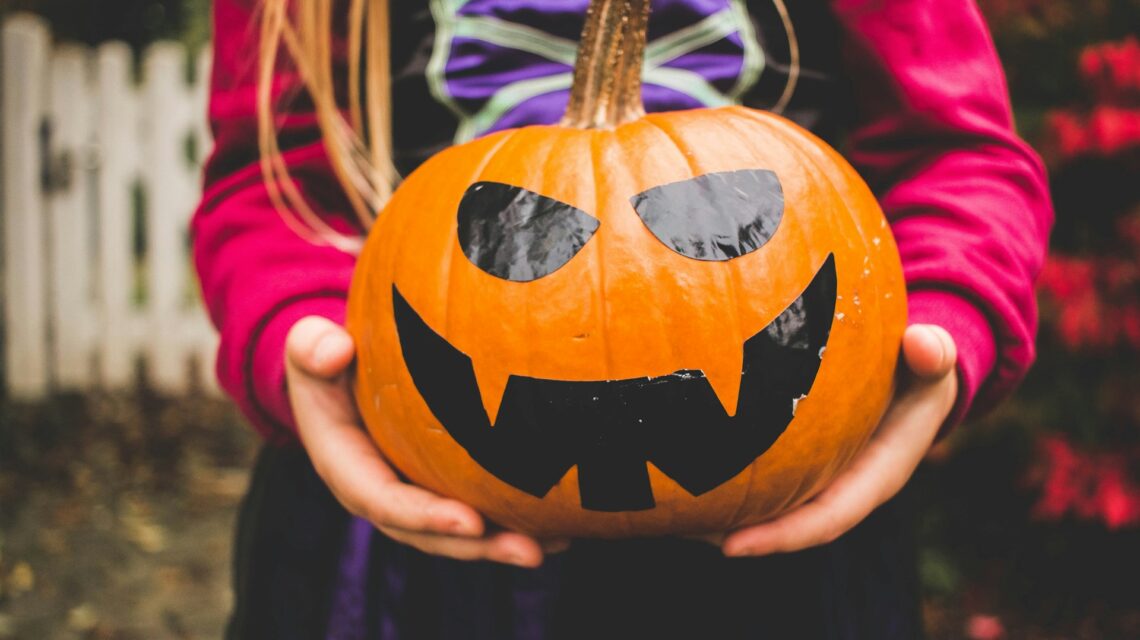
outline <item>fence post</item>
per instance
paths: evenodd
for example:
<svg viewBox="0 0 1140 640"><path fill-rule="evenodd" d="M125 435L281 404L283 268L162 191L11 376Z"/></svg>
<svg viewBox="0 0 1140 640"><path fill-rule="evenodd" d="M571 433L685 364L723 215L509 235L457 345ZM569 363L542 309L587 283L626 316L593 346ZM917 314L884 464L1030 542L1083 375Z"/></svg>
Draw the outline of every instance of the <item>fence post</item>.
<svg viewBox="0 0 1140 640"><path fill-rule="evenodd" d="M197 202L201 197L202 178L200 168L212 146L212 137L208 121L208 96L212 63L211 49L205 46L196 57L195 64L194 82L191 88L191 102L194 106L192 116L197 155L192 173L193 201ZM218 336L209 319L201 302L197 280L190 283L194 289L192 298L196 301L194 311L191 317L192 332L196 337L196 351L199 368L199 383L202 389L208 393L215 395L221 394L215 371Z"/></svg>
<svg viewBox="0 0 1140 640"><path fill-rule="evenodd" d="M200 166L210 143L205 111L210 57L207 49L196 56L194 84L185 82L186 49L174 42L156 44L144 54L144 84L137 87L132 75L132 53L124 43L107 43L95 50L68 44L53 47L46 22L29 14L14 14L4 21L0 35L3 42L0 173L3 282L0 290L9 394L24 399L45 398L54 388L82 390L98 386L110 391L133 388L136 357L145 355L150 384L160 391L177 394L188 390L191 357L200 362L201 388L216 393L213 366L217 338L197 298L186 241L191 211L200 197ZM136 189L141 188L145 259L140 265L136 249ZM195 139L196 158L187 154L190 137Z"/></svg>
<svg viewBox="0 0 1140 640"><path fill-rule="evenodd" d="M54 381L59 388L73 390L86 388L92 381L92 339L95 334L91 312L93 255L91 237L94 226L88 168L92 138L90 101L83 98L90 94L87 69L89 51L84 47L65 45L57 48L51 58L49 110L51 137L48 160L50 181L49 186L51 277L52 286L51 323L54 338L53 345Z"/></svg>
<svg viewBox="0 0 1140 640"><path fill-rule="evenodd" d="M183 330L179 318L189 278L184 236L194 202L193 188L188 179L185 139L191 133L190 98L185 78L186 51L175 43L158 43L148 49L144 57L143 161L141 167L147 202L146 221L147 237L146 272L148 285L146 302L147 336L143 346L148 366L149 382L160 391L178 393L185 391L189 370L187 360L193 336Z"/></svg>
<svg viewBox="0 0 1140 640"><path fill-rule="evenodd" d="M29 15L17 15L7 19L2 26L3 54L2 83L3 150L2 163L4 229L4 293L6 372L10 394L18 398L38 397L47 392L48 382L46 267L44 228L44 205L41 184L41 154L40 137L44 114L44 80L47 76L47 55L51 37L43 21Z"/></svg>
<svg viewBox="0 0 1140 640"><path fill-rule="evenodd" d="M131 53L126 44L115 42L100 46L96 55L96 91L98 148L100 157L98 187L99 245L99 294L101 382L105 388L129 388L133 382L135 352L133 300L136 274L133 244L133 188L137 179L138 134L137 101L131 75Z"/></svg>

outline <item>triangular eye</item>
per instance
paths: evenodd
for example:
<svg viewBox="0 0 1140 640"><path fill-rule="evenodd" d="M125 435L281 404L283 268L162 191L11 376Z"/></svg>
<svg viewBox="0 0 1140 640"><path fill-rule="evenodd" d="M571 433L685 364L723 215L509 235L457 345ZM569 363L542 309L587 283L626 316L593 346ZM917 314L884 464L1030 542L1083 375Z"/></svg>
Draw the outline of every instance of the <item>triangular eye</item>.
<svg viewBox="0 0 1140 640"><path fill-rule="evenodd" d="M548 275L563 266L576 255L597 230L599 223L597 219L570 205L522 188L501 183L483 181L470 186L458 206L458 239L464 253L472 263L490 275L517 282L529 282Z"/></svg>
<svg viewBox="0 0 1140 640"><path fill-rule="evenodd" d="M745 255L762 247L776 231L784 213L784 196L781 184L775 173L769 170L740 170L705 174L689 179L652 188L631 198L631 203L646 226L658 239L675 252L690 258L709 261L723 261Z"/></svg>

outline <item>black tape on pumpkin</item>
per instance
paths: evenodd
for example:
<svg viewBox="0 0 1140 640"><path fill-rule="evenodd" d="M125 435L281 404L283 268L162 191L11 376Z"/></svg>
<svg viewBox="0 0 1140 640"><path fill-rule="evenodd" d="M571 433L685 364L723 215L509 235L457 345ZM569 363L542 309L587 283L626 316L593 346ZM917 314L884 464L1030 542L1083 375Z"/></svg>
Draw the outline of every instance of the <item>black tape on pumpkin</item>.
<svg viewBox="0 0 1140 640"><path fill-rule="evenodd" d="M836 273L834 257L830 255L804 292L772 322L745 342L742 378L736 416L729 416L701 371L681 370L665 376L606 381L564 381L511 375L493 426L484 408L470 359L429 327L394 286L393 297L397 330L403 356L417 390L442 427L486 470L511 486L541 499L576 464L582 508L600 511L633 511L655 507L646 462L650 462L696 497L730 480L770 448L792 421L797 403L810 392L821 362L833 319L836 300Z"/></svg>
<svg viewBox="0 0 1140 640"><path fill-rule="evenodd" d="M674 251L689 258L710 261L724 261L743 256L760 248L769 241L778 228L784 212L784 196L781 183L775 173L769 170L741 170L706 174L689 179L652 188L631 198L631 203L644 223L657 239Z"/></svg>
<svg viewBox="0 0 1140 640"><path fill-rule="evenodd" d="M458 207L458 239L463 252L472 263L488 274L510 281L527 282L546 276L563 266L578 253L599 227L598 220L581 210L559 201L516 186L485 181L475 183L467 190Z"/></svg>

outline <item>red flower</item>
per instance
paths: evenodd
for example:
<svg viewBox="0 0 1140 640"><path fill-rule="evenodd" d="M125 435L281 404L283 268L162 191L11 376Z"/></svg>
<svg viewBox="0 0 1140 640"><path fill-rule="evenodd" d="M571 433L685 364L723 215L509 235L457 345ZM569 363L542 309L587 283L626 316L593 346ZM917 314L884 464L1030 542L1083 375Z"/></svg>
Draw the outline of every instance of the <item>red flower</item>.
<svg viewBox="0 0 1140 640"><path fill-rule="evenodd" d="M1060 304L1066 304L1075 297L1080 295L1093 287L1094 283L1095 269L1092 260L1055 255L1048 258L1040 275L1039 282L1041 288L1046 291Z"/></svg>
<svg viewBox="0 0 1140 640"><path fill-rule="evenodd" d="M1119 103L1140 95L1140 43L1135 36L1131 36L1122 41L1101 43L1086 47L1081 53L1078 65L1082 79L1093 89L1101 101Z"/></svg>
<svg viewBox="0 0 1140 640"><path fill-rule="evenodd" d="M1121 310L1120 322L1121 332L1129 345L1135 349L1140 349L1140 305L1131 305Z"/></svg>
<svg viewBox="0 0 1140 640"><path fill-rule="evenodd" d="M1074 350L1078 349L1083 346L1096 347L1105 347L1109 333L1106 329L1102 309L1094 291L1090 290L1085 294L1075 299L1072 304L1066 305L1061 311L1057 321L1057 331L1065 345Z"/></svg>
<svg viewBox="0 0 1140 640"><path fill-rule="evenodd" d="M1129 472L1130 462L1140 461L1140 456L1117 453L1093 453L1079 452L1060 435L1044 436L1039 442L1039 460L1036 471L1029 479L1041 485L1041 495L1033 510L1035 517L1056 521L1071 512L1079 518L1087 520L1097 519L1113 530L1140 524L1140 485L1134 482Z"/></svg>
<svg viewBox="0 0 1140 640"><path fill-rule="evenodd" d="M1066 346L1074 350L1084 346L1103 346L1109 336L1105 329L1101 303L1095 286L1096 268L1091 260L1055 256L1048 259L1040 277L1040 287L1055 303L1057 310L1055 326L1058 335Z"/></svg>
<svg viewBox="0 0 1140 640"><path fill-rule="evenodd" d="M1063 517L1078 500L1082 490L1077 484L1078 469L1080 465L1080 460L1067 441L1059 436L1048 436L1041 439L1038 444L1040 465L1042 469L1041 496L1033 511L1036 516L1044 519L1055 520Z"/></svg>
<svg viewBox="0 0 1140 640"><path fill-rule="evenodd" d="M1114 257L1090 258L1058 256L1048 257L1040 277L1039 286L1045 300L1053 304L1052 326L1064 345L1073 351L1084 348L1107 349L1122 346L1140 348L1140 270L1135 259Z"/></svg>
<svg viewBox="0 0 1140 640"><path fill-rule="evenodd" d="M1130 482L1126 475L1125 466L1122 461L1118 464L1111 465L1101 470L1095 496L1096 508L1107 527L1114 530L1140 523L1140 488Z"/></svg>
<svg viewBox="0 0 1140 640"><path fill-rule="evenodd" d="M1091 146L1080 116L1073 112L1064 110L1053 110L1046 115L1044 127L1045 133L1045 145L1051 156L1056 156L1056 160L1066 160L1085 153Z"/></svg>
<svg viewBox="0 0 1140 640"><path fill-rule="evenodd" d="M1054 163L1066 161L1084 155L1110 156L1135 146L1140 146L1140 110L1109 106L1096 106L1086 117L1069 110L1054 110L1046 114L1044 128L1044 148Z"/></svg>
<svg viewBox="0 0 1140 640"><path fill-rule="evenodd" d="M999 618L995 616L985 615L973 615L968 619L966 631L966 636L972 640L998 640L1006 635L1005 629Z"/></svg>
<svg viewBox="0 0 1140 640"><path fill-rule="evenodd" d="M1092 111L1088 119L1087 136L1091 146L1091 150L1101 155L1109 156L1136 145L1140 144L1140 111L1106 106L1099 106Z"/></svg>
<svg viewBox="0 0 1140 640"><path fill-rule="evenodd" d="M1047 114L1044 123L1044 150L1053 162L1062 162L1084 154L1112 155L1140 144L1140 111L1135 108L1140 101L1140 40L1133 36L1121 41L1101 43L1087 47L1081 52L1077 64L1080 75L1095 95L1098 104L1087 115L1068 110L1053 110Z"/></svg>

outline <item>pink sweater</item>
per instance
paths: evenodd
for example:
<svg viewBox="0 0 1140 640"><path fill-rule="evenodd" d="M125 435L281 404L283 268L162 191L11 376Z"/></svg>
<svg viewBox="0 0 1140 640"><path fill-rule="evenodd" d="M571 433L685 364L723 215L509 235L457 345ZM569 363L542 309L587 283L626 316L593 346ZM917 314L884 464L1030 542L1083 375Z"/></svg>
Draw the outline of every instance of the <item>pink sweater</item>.
<svg viewBox="0 0 1140 640"><path fill-rule="evenodd" d="M878 194L898 242L908 282L910 321L942 325L959 346L960 395L949 425L986 410L1011 391L1032 362L1037 318L1033 284L1043 259L1052 212L1040 159L1015 134L1004 76L986 28L973 2L962 0L832 0L830 17L842 37L836 58L853 89L845 154ZM294 428L285 390L283 344L290 325L306 315L319 315L341 322L355 258L334 249L310 244L286 227L268 198L257 163L255 98L257 34L250 0L215 0L215 52L210 113L216 145L205 172L205 194L193 221L193 250L205 300L221 336L217 370L222 385L264 436L279 443L292 439ZM298 99L280 131L285 160L309 201L342 229L350 230L349 211L330 169L309 104ZM412 72L396 68L396 126L401 127L401 85ZM277 78L279 96L296 91L298 78L282 71Z"/></svg>

